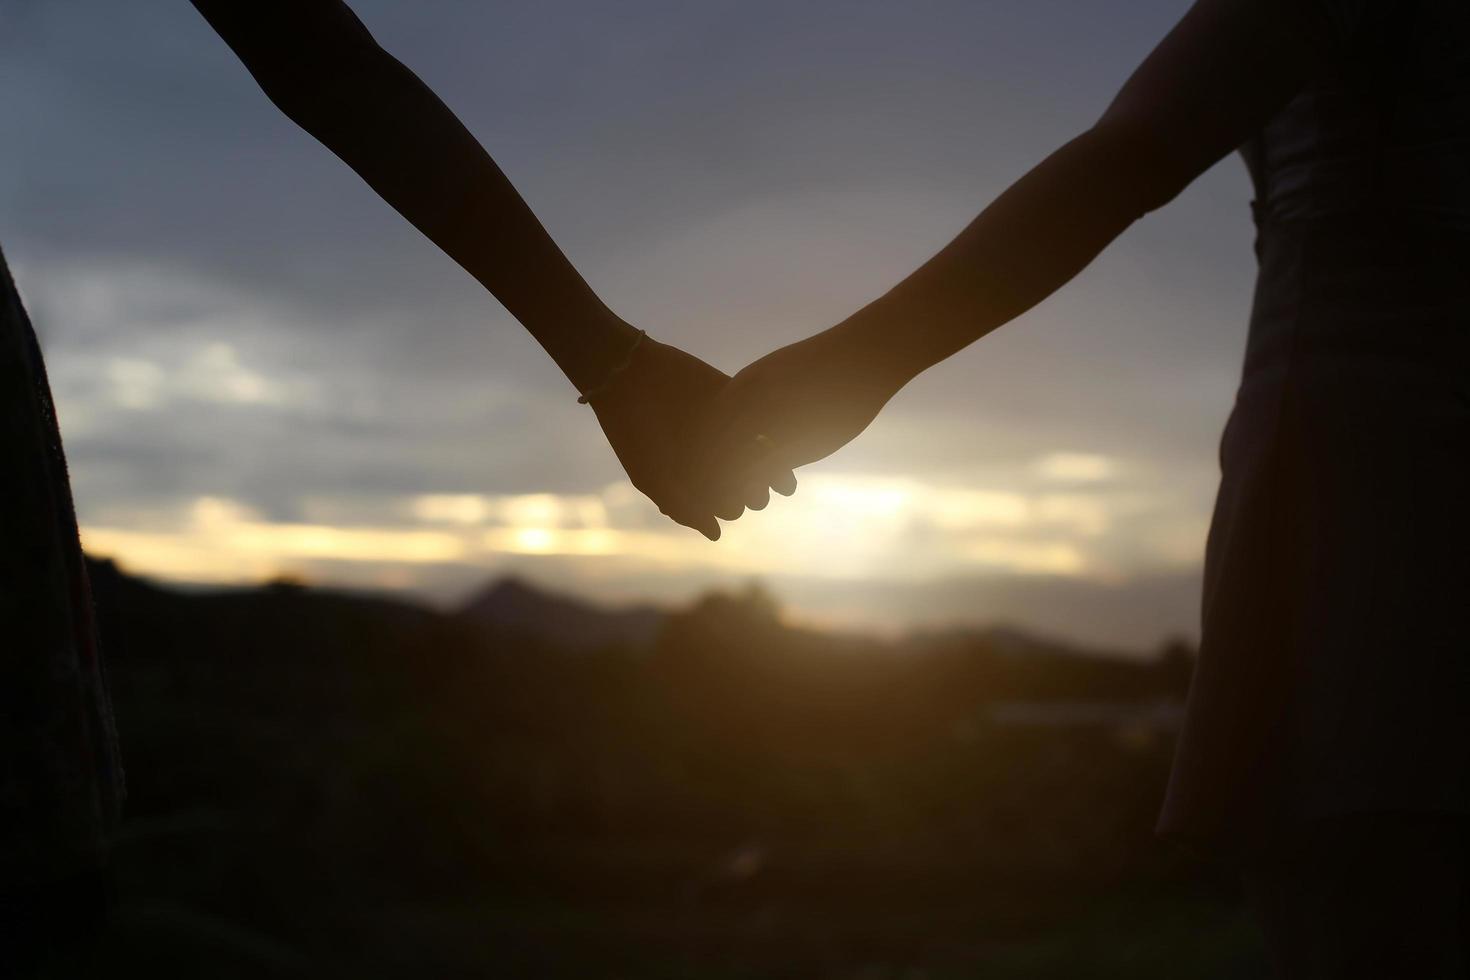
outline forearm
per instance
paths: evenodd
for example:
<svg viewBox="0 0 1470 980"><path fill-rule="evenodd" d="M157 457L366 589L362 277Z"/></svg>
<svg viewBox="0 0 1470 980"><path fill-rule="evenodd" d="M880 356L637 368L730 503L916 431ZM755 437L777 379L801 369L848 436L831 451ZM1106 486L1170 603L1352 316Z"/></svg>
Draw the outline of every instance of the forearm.
<svg viewBox="0 0 1470 980"><path fill-rule="evenodd" d="M1172 197L1182 185L1172 170L1147 163L1148 155L1137 143L1116 132L1095 128L1067 143L1006 190L940 252L886 294L829 331L834 346L878 372L895 387L1033 307L1074 277L1138 217Z"/></svg>
<svg viewBox="0 0 1470 980"><path fill-rule="evenodd" d="M343 4L309 2L293 8L267 2L255 9L285 9L287 13L258 12L254 19L203 1L196 4L245 63L272 101L360 175L380 196L491 291L536 338L580 390L594 386L632 343L633 329L611 313L567 259L499 167L445 105L413 73L377 45ZM262 27L259 22L274 17L282 22Z"/></svg>
<svg viewBox="0 0 1470 980"><path fill-rule="evenodd" d="M1170 201L1196 177L1254 133L1286 103L1316 68L1323 53L1320 5L1306 0L1199 0L1129 78L1097 125L1059 149L1006 191L941 252L893 290L830 332L848 356L887 365L898 385L1040 302L1078 273L1139 216Z"/></svg>

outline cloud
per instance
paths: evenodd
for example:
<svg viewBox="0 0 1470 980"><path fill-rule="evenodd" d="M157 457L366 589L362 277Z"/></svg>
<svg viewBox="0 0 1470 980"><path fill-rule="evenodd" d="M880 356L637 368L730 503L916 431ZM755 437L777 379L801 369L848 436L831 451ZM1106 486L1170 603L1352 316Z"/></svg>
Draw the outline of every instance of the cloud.
<svg viewBox="0 0 1470 980"><path fill-rule="evenodd" d="M583 590L602 591L597 582L625 575L664 576L666 587L695 573L710 577L843 582L862 592L874 581L900 586L898 594L910 595L923 584L981 575L1070 579L1114 588L1136 577L1192 570L1198 557L1158 547L1164 529L1182 538L1199 530L1182 501L1127 485L1058 492L1028 469L983 488L934 485L915 478L826 474L810 476L796 498L775 500L767 511L731 525L718 547L661 519L646 500L618 481L593 494L376 493L304 498L290 517L271 517L241 500L206 494L165 505L156 499L135 513L115 507L106 520L84 521L85 544L146 575L180 581L245 582L328 563L335 568L365 564L392 571L395 584L442 597L443 569L458 566L455 589L504 569L508 560L524 557L579 559L585 564L577 583ZM886 617L896 622L910 619L890 607ZM1155 530L1153 536L1136 533L1140 520ZM1071 613L1062 606L1048 620Z"/></svg>
<svg viewBox="0 0 1470 980"><path fill-rule="evenodd" d="M1056 452L1044 456L1037 461L1037 470L1045 480L1064 483L1081 483L1107 480L1115 471L1115 462L1108 456L1092 453Z"/></svg>
<svg viewBox="0 0 1470 980"><path fill-rule="evenodd" d="M867 583L899 581L913 611L924 583L979 574L1102 584L1197 567L1215 481L1215 444L1238 370L1251 269L1244 175L1229 165L1130 235L1061 295L910 385L860 440L803 476L799 497L739 523L713 549L666 523L626 485L592 418L539 349L482 290L273 107L187 3L71 2L6 6L0 86L0 233L47 350L83 520L95 541L163 575L237 579L291 563L329 581L390 584L444 596L473 578L524 562L596 592L638 586L665 595L751 574L867 590ZM730 370L773 347L831 323L882 293L953 234L1018 173L1086 124L1178 10L1162 0L1117 7L1058 0L678 4L668 1L473 4L355 2L378 38L423 76L485 142L580 268L620 313ZM201 522L202 500L229 501L227 517ZM813 612L861 605L809 598Z"/></svg>

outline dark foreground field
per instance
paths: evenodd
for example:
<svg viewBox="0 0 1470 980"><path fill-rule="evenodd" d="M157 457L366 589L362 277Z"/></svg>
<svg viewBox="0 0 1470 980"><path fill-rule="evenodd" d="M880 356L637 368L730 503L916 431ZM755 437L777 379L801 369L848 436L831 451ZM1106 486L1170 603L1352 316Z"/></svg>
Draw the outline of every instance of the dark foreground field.
<svg viewBox="0 0 1470 980"><path fill-rule="evenodd" d="M470 615L447 616L400 603L288 587L202 596L160 591L101 566L96 569L132 799L116 847L118 906L98 964L64 964L57 976L312 977L860 978L1260 977L1259 945L1226 875L1151 837L1189 657L1177 647L1145 662L1087 656L1000 632L884 643L788 629L761 593L716 597L651 623L609 620L512 588Z"/></svg>

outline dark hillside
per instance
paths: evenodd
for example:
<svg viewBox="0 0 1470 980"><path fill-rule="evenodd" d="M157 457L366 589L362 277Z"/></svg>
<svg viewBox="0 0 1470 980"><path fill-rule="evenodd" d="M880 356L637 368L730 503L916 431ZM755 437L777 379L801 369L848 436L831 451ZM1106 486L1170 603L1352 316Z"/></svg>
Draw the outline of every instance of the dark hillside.
<svg viewBox="0 0 1470 980"><path fill-rule="evenodd" d="M1076 944L1122 959L1133 976L1179 975L1145 970L1153 942L1181 943L1198 931L1228 951L1218 976L1251 959L1235 914L1211 875L1150 835L1172 746L1168 712L1187 680L1187 652L1142 661L1110 659L1035 643L988 643L982 633L892 643L790 628L763 592L713 596L668 616L647 643L568 649L530 620L507 626L378 597L324 592L293 585L195 594L156 588L100 563L94 571L132 797L116 851L121 906L108 948L117 961L194 976L607 976L605 962L623 963L623 976L854 976L869 963L911 964L925 975L1066 976ZM1057 959L1059 973L998 972L1024 949ZM1119 939L1109 915L1130 919Z"/></svg>

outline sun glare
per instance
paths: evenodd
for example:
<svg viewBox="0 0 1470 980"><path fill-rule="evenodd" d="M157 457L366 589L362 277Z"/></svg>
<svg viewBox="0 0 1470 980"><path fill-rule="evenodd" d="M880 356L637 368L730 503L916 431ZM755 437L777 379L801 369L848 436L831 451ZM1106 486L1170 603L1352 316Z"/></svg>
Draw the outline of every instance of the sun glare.
<svg viewBox="0 0 1470 980"><path fill-rule="evenodd" d="M1115 533L1160 503L1119 492L1103 479L1118 473L1115 463L1103 457L1056 453L1037 462L1027 482L992 488L935 485L917 479L857 474L806 475L793 499L775 497L765 511L724 525L722 540L715 545L656 516L650 503L620 483L594 494L429 494L375 501L312 499L314 521L272 521L233 499L199 496L173 515L84 527L85 544L94 553L114 556L138 572L166 579L216 582L253 580L301 567L316 569L336 563L377 564L396 581L416 581L415 567L453 565L490 570L512 556L561 556L584 561L589 575L604 576L642 567L735 575L850 580L918 580L980 572L1103 577L1118 575ZM1193 525L1174 534L1170 521L1150 522L1159 562L1170 563L1197 552Z"/></svg>

